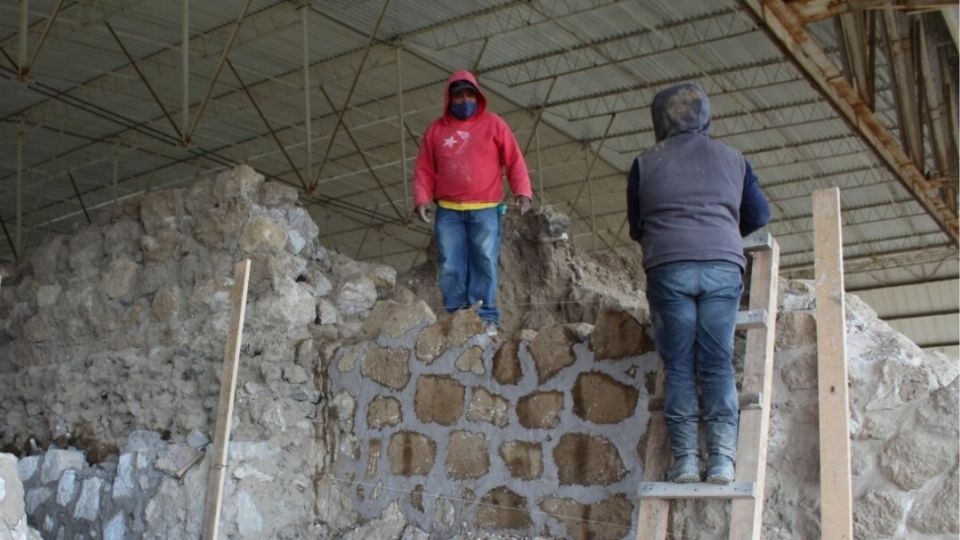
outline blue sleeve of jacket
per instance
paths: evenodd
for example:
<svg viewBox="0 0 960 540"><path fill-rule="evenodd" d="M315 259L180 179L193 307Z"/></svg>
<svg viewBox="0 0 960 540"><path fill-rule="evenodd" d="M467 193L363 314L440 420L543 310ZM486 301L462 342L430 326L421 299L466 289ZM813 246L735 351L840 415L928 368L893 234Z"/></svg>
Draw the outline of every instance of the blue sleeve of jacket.
<svg viewBox="0 0 960 540"><path fill-rule="evenodd" d="M634 159L633 164L628 174L627 185L627 199L626 203L627 209L627 219L629 226L629 235L632 240L639 242L642 234L642 229L639 220L638 198L639 184L639 159Z"/></svg>
<svg viewBox="0 0 960 540"><path fill-rule="evenodd" d="M769 222L770 214L768 203L760 188L757 176L753 172L749 162L746 162L744 184L740 211L740 222L739 226L741 235L745 236L761 228Z"/></svg>

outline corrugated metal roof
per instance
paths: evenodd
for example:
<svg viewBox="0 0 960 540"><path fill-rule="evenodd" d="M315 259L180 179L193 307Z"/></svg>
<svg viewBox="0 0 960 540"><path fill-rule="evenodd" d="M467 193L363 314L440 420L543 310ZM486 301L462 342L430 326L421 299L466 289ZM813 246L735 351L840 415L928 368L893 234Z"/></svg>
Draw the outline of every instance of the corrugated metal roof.
<svg viewBox="0 0 960 540"><path fill-rule="evenodd" d="M599 232L603 249L630 249L623 222L623 177L635 156L653 144L648 107L656 90L669 83L698 78L712 96L712 136L745 151L774 207L771 231L779 237L783 252L782 268L803 271L812 261L811 191L836 186L842 189L849 285L862 286L957 274L956 248L944 248L947 237L869 147L778 48L739 2L590 0L476 0L468 3L391 0L365 62L362 58L383 2L313 1L308 12L313 172L317 171L330 145L316 193L336 199L335 208L315 207L335 245L355 246L371 221L394 241L386 260L405 267L424 244L428 231L393 215L383 190L404 209L400 132L406 133L406 168L410 170L418 136L438 113L443 81L452 69L474 66L492 106L514 128L534 175L539 197L574 215L574 236ZM10 65L0 60L0 215L8 224L15 218L16 132L23 128L27 222L37 207L39 232L31 242L83 219L64 169L72 171L87 206L109 205L115 152L121 196L172 183L181 185L198 172L245 159L270 177L301 185L293 168L305 169L302 19L299 1L254 0L228 56L293 162L292 168L229 68L221 72L189 148L185 147L103 23L110 22L181 131L181 3L131 0L68 3L44 43L28 87L14 81ZM194 119L244 2L212 0L190 4L190 122ZM875 115L899 141L900 123L886 52L878 46ZM843 61L832 19L805 26L838 67ZM0 5L0 46L16 58L18 6ZM31 1L30 46L34 48L55 0ZM601 155L590 172L594 226L584 179L591 151ZM398 124L397 67L403 74L404 127ZM539 156L543 170L541 191L533 126L541 108ZM332 146L329 137L349 94L350 108ZM934 149L927 143L924 169L935 169ZM953 78L957 72L955 47L948 55ZM0 258L10 258L9 246L0 241ZM364 151L365 164L345 130Z"/></svg>

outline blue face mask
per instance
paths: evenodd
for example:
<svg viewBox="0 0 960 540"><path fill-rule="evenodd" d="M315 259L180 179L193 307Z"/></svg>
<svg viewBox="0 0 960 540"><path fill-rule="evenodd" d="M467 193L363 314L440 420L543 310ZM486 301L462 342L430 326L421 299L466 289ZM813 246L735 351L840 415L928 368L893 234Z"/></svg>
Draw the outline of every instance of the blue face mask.
<svg viewBox="0 0 960 540"><path fill-rule="evenodd" d="M471 117L476 113L477 107L477 102L463 102L461 103L452 103L450 106L451 113L457 118L461 120L465 120Z"/></svg>

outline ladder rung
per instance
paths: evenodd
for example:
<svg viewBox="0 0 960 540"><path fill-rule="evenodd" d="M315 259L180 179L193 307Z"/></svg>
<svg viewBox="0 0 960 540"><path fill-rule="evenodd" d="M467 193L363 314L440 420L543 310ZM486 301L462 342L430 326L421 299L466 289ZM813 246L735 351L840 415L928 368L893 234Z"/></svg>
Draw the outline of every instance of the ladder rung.
<svg viewBox="0 0 960 540"><path fill-rule="evenodd" d="M741 329L762 328L766 326L767 310L763 309L754 309L756 310L741 311L738 313L736 325L736 329Z"/></svg>
<svg viewBox="0 0 960 540"><path fill-rule="evenodd" d="M762 393L743 393L739 395L739 410L758 409L762 408ZM663 398L659 397L653 397L649 399L648 410L652 412L662 411L664 406Z"/></svg>
<svg viewBox="0 0 960 540"><path fill-rule="evenodd" d="M751 234L743 238L743 248L744 252L749 253L759 251L767 251L771 249L773 240L772 236L769 232L761 230Z"/></svg>
<svg viewBox="0 0 960 540"><path fill-rule="evenodd" d="M723 499L746 498L756 498L756 484L752 482L738 482L722 485L706 483L643 482L639 484L638 497L642 499L686 499L701 498Z"/></svg>

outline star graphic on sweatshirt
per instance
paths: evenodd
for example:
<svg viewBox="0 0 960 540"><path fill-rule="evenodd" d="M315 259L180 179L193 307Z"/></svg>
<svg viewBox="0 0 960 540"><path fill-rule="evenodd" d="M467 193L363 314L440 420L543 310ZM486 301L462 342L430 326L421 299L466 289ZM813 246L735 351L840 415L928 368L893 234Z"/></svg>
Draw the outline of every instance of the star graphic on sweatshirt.
<svg viewBox="0 0 960 540"><path fill-rule="evenodd" d="M444 140L443 146L446 148L447 147L452 147L456 145L457 141L452 135Z"/></svg>

